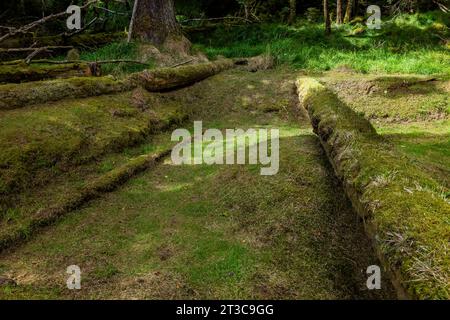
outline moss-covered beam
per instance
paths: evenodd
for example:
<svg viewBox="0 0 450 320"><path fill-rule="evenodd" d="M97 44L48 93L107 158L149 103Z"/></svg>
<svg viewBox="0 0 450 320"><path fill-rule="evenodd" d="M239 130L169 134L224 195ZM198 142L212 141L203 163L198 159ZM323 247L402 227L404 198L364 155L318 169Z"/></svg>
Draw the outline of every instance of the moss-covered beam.
<svg viewBox="0 0 450 320"><path fill-rule="evenodd" d="M147 70L134 74L129 77L130 80L137 85L141 85L150 92L168 90L189 85L214 75L220 72L233 67L234 65L233 61L228 59L223 59L214 62L198 64L196 65L181 66L177 68L164 68L152 70Z"/></svg>
<svg viewBox="0 0 450 320"><path fill-rule="evenodd" d="M49 64L29 65L22 63L12 65L0 65L0 83L18 83L32 81L36 81L57 78L64 78L84 76L90 76L90 69L88 63L70 63L58 65L54 64L50 65Z"/></svg>
<svg viewBox="0 0 450 320"><path fill-rule="evenodd" d="M308 110L315 132L319 137L332 165L355 209L364 221L367 233L372 240L382 262L387 269L391 271L392 279L400 298L435 299L450 299L450 207L449 200L443 187L424 173L407 159L402 153L376 133L370 122L357 114L339 100L337 96L317 81L310 78L299 78L296 83L301 104Z"/></svg>
<svg viewBox="0 0 450 320"><path fill-rule="evenodd" d="M144 87L149 91L164 91L189 85L218 73L234 66L233 61L226 59L218 61L174 68L165 68L145 71L133 74L122 80L115 80L111 77L87 78L78 78L62 79L29 83L0 85L0 109L9 110L23 107L35 104L44 103L70 98L81 98L106 94L128 91L140 86Z"/></svg>

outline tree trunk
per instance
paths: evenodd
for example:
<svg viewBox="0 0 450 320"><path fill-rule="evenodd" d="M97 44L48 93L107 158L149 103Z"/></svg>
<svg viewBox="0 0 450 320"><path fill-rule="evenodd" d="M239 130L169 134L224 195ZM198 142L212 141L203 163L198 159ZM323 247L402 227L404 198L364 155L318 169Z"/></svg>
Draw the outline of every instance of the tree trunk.
<svg viewBox="0 0 450 320"><path fill-rule="evenodd" d="M141 41L149 42L155 45L161 45L171 36L181 36L181 30L176 20L173 0L136 0L130 25L129 35L129 39L137 39Z"/></svg>
<svg viewBox="0 0 450 320"><path fill-rule="evenodd" d="M295 0L291 0L289 1L290 5L290 13L288 22L291 26L294 23L297 15L296 11L297 1Z"/></svg>
<svg viewBox="0 0 450 320"><path fill-rule="evenodd" d="M347 0L347 5L344 19L344 23L346 23L350 22L352 16L353 4L353 0Z"/></svg>
<svg viewBox="0 0 450 320"><path fill-rule="evenodd" d="M331 34L331 23L330 16L328 8L328 0L324 0L323 3L324 11L325 29L325 31L327 35Z"/></svg>
<svg viewBox="0 0 450 320"><path fill-rule="evenodd" d="M342 4L343 0L337 0L337 17L336 22L338 25L342 24L343 20L342 9Z"/></svg>

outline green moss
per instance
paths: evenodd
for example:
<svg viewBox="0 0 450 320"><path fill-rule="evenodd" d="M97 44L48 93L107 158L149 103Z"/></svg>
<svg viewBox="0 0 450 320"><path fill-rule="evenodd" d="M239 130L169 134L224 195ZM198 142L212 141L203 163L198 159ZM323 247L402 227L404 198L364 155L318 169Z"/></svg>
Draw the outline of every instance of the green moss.
<svg viewBox="0 0 450 320"><path fill-rule="evenodd" d="M450 239L450 226L448 222L450 211L448 200L442 193L442 186L423 172L420 168L413 164L392 145L376 133L369 121L364 119L338 100L334 94L316 81L308 78L302 78L297 81L301 101L307 107L313 122L314 129L321 139L323 145L339 177L343 180L346 190L356 209L366 220L369 234L374 240L381 255L389 267L400 276L395 278L405 289L409 296L425 299L448 299L450 295L450 259L448 253L448 239Z"/></svg>
<svg viewBox="0 0 450 320"><path fill-rule="evenodd" d="M64 99L88 97L131 90L133 87L128 81L117 81L110 77L85 77L81 78L62 79L30 83L0 85L0 109L6 110L24 107L34 104L43 104Z"/></svg>
<svg viewBox="0 0 450 320"><path fill-rule="evenodd" d="M177 106L161 109L157 107L161 102L157 97L152 100L148 111L142 111L134 106L131 92L118 95L75 100L62 101L48 106L38 105L34 108L4 112L0 118L0 126L2 133L0 140L0 173L1 177L0 188L2 194L7 194L31 187L39 180L45 180L45 175L58 172L68 165L75 165L91 161L102 154L119 150L142 141L151 133L159 131L183 120L186 116L185 112L177 110Z"/></svg>
<svg viewBox="0 0 450 320"><path fill-rule="evenodd" d="M88 65L83 63L70 63L62 65L54 64L34 64L28 65L24 64L10 65L0 65L0 83L18 83L22 82L43 80L60 77L70 77L86 75L89 69Z"/></svg>
<svg viewBox="0 0 450 320"><path fill-rule="evenodd" d="M368 299L392 297L389 283L383 272L382 290L365 290L367 265L378 264L370 244L326 161L317 138L312 133L307 117L295 111L296 100L292 90L295 73L280 69L253 73L237 70L231 70L184 89L161 94L161 110L182 104L193 120L203 119L205 128L280 128L280 172L276 176L262 177L257 166L174 166L168 158L154 170L148 170L120 188L77 210L9 254L5 252L2 259L4 273L14 275L28 274L36 292L19 282L18 289L6 297L22 297L20 290L27 291L27 298L40 297L39 288L54 286L63 288L57 298L111 299L193 299ZM60 274L75 260L83 271L82 290L78 293L65 289ZM164 141L171 141L169 134L151 144L125 152L130 154L160 146ZM278 112L265 112L270 106L281 104ZM110 281L99 281L104 274L115 277ZM191 129L191 123L182 127Z"/></svg>

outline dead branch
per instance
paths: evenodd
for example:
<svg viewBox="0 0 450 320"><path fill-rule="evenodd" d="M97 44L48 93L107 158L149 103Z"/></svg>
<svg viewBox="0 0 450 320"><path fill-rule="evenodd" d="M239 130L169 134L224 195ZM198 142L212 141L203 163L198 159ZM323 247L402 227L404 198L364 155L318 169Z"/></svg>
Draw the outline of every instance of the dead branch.
<svg viewBox="0 0 450 320"><path fill-rule="evenodd" d="M450 9L443 4L435 0L432 1L438 6L440 10L446 13L450 13Z"/></svg>
<svg viewBox="0 0 450 320"><path fill-rule="evenodd" d="M127 60L123 59L113 60L90 61L78 60L55 60L41 59L39 60L30 61L30 64L54 64L58 65L60 64L81 63L90 63L103 64L124 63L131 63L144 65L148 66L150 64L135 60ZM24 60L15 60L17 61L12 61L1 63L1 65L17 65L21 64Z"/></svg>
<svg viewBox="0 0 450 320"><path fill-rule="evenodd" d="M194 22L213 21L233 20L238 20L245 21L249 23L253 22L252 21L244 17L240 17L236 16L237 17L225 17L207 18L195 18L183 20L182 23L190 22Z"/></svg>
<svg viewBox="0 0 450 320"><path fill-rule="evenodd" d="M29 65L33 58L40 54L40 53L47 52L51 52L53 51L49 50L45 47L40 47L42 48L38 48L25 58L24 61L27 65Z"/></svg>
<svg viewBox="0 0 450 320"><path fill-rule="evenodd" d="M65 32L59 35L64 37L66 38L69 38L74 36L82 32L88 28L98 20L98 17L93 18L90 22L80 29L75 31L71 33Z"/></svg>
<svg viewBox="0 0 450 320"><path fill-rule="evenodd" d="M180 63L178 63L174 65L170 66L170 68L173 68L187 64L195 60L193 59L191 59Z"/></svg>
<svg viewBox="0 0 450 320"><path fill-rule="evenodd" d="M35 51L41 49L53 50L64 49L69 49L67 50L73 49L73 46L49 46L45 47L37 48L32 47L26 48L18 48L4 49L0 48L0 53L9 53L28 52Z"/></svg>
<svg viewBox="0 0 450 320"><path fill-rule="evenodd" d="M26 25L19 28L15 28L11 30L0 38L0 43L10 37L16 34L21 33L25 33L35 28L40 25L45 23L51 20L60 18L65 16L69 14L65 11L59 13L50 15L42 18ZM99 3L99 0L91 0L84 5L79 8L84 9L95 3Z"/></svg>
<svg viewBox="0 0 450 320"><path fill-rule="evenodd" d="M120 12L116 11L106 8L98 6L95 6L94 8L104 11L108 13L114 14L117 15L121 15L125 16L129 14L125 12Z"/></svg>

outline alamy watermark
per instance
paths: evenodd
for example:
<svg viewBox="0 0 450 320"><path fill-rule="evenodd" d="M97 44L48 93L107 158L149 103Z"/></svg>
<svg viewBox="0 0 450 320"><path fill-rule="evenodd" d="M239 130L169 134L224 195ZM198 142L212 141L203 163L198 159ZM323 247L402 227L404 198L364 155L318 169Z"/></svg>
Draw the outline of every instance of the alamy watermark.
<svg viewBox="0 0 450 320"><path fill-rule="evenodd" d="M203 132L203 123L195 120L193 137L187 129L178 129L173 132L171 140L180 142L173 148L171 157L172 161L175 165L198 165L203 164L214 165L232 165L237 164L242 165L247 164L254 165L259 164L263 166L260 170L261 175L269 176L278 174L279 168L279 129L250 129L246 130L240 129L226 129L224 134L220 129L208 129Z"/></svg>
<svg viewBox="0 0 450 320"><path fill-rule="evenodd" d="M75 265L70 265L72 266L67 267L66 273L70 275L66 282L67 288L70 290L80 290L81 288L81 270L79 266Z"/></svg>
<svg viewBox="0 0 450 320"><path fill-rule="evenodd" d="M368 289L371 290L380 290L381 288L381 268L376 265L372 265L367 268L366 272L369 276L366 283Z"/></svg>
<svg viewBox="0 0 450 320"><path fill-rule="evenodd" d="M367 13L371 15L368 19L366 24L369 29L381 29L381 22L382 24L381 17L381 8L377 5L370 5L367 9Z"/></svg>

